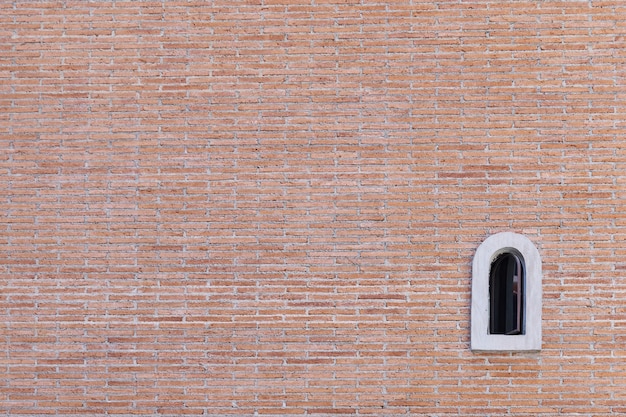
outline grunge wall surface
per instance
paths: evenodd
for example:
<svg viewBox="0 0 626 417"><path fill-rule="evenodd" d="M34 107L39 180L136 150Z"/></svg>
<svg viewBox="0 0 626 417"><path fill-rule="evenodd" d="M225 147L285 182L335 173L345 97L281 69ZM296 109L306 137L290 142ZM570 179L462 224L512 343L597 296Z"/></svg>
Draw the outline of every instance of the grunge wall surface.
<svg viewBox="0 0 626 417"><path fill-rule="evenodd" d="M0 1L0 415L196 415L275 415L604 416L626 414L626 5L625 1L365 0L45 1ZM543 262L543 351L536 353L472 353L469 348L471 261L477 247L487 236L504 230L524 234L536 244Z"/></svg>

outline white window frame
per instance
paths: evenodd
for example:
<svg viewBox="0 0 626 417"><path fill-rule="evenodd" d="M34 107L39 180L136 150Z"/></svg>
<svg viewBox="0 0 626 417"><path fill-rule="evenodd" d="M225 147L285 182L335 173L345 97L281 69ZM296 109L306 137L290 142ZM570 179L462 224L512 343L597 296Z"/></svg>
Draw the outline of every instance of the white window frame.
<svg viewBox="0 0 626 417"><path fill-rule="evenodd" d="M473 259L472 270L471 317L471 351L540 351L542 346L542 268L540 254L532 241L523 235L510 232L503 232L489 236L478 248ZM490 269L493 262L499 255L508 252L519 253L523 259L525 275L524 282L524 334L514 335L489 334L489 317L490 311L489 288Z"/></svg>

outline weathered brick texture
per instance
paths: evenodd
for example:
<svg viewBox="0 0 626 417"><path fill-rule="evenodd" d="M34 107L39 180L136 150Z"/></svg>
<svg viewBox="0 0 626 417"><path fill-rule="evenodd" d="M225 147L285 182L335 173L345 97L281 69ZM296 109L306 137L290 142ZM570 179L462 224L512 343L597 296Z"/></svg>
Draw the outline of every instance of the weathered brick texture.
<svg viewBox="0 0 626 417"><path fill-rule="evenodd" d="M604 416L626 413L626 1L509 0L320 0L0 1L0 415L205 414L484 416ZM544 267L543 349L540 353L482 354L469 351L470 268L474 251L488 235L502 231L524 233L539 247Z"/></svg>

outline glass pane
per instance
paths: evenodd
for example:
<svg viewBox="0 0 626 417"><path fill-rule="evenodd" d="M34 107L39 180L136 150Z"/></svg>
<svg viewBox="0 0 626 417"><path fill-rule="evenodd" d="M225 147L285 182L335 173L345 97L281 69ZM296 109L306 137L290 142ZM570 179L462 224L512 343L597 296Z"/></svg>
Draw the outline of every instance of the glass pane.
<svg viewBox="0 0 626 417"><path fill-rule="evenodd" d="M517 255L510 253L506 253L499 256L491 265L489 288L490 288L490 321L489 334L506 334L510 335L522 333L523 292L523 276L522 263Z"/></svg>

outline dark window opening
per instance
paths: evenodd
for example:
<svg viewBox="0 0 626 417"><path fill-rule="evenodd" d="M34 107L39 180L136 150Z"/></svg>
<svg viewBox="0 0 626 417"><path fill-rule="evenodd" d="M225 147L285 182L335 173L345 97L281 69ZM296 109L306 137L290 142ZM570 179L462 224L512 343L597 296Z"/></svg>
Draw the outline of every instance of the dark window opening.
<svg viewBox="0 0 626 417"><path fill-rule="evenodd" d="M524 297L524 277L523 264L518 255L511 253L504 253L496 258L491 265L489 286L490 298L490 321L489 334L496 334L515 335L524 333L523 325Z"/></svg>

